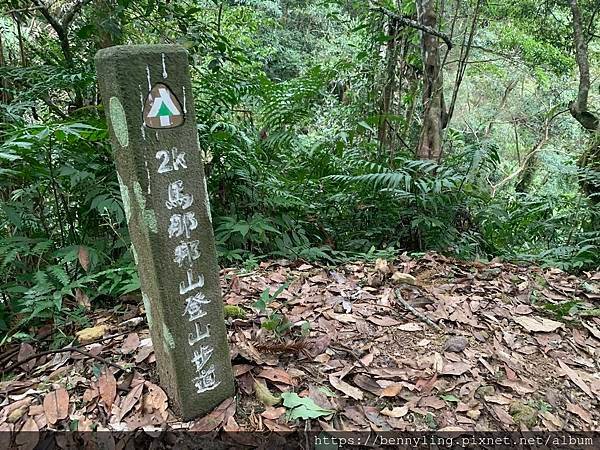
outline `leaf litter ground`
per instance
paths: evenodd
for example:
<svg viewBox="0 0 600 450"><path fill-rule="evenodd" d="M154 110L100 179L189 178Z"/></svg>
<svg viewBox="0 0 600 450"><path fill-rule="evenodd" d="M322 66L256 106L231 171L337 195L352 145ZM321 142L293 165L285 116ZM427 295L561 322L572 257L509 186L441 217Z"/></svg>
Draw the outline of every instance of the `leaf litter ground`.
<svg viewBox="0 0 600 450"><path fill-rule="evenodd" d="M114 311L94 311L95 326L78 333L80 343L72 350L46 354L28 343L5 349L1 364L9 369L0 385L0 447L34 448L37 436L29 430L144 430L150 433L166 429L223 432L239 431L354 430L384 431L591 430L600 428L600 372L600 272L572 276L558 270L501 263L486 264L454 260L432 253L419 258L349 264L335 268L285 261L265 262L251 274L225 268L221 275L226 305L246 317L226 319L238 393L206 416L192 422L181 422L175 417L157 380L152 345L139 303L128 304L125 315L115 317ZM286 318L291 329L279 335L260 326L275 314ZM266 290L274 294L283 285L287 285L260 315L253 306ZM9 366L21 361L19 368L11 371Z"/></svg>

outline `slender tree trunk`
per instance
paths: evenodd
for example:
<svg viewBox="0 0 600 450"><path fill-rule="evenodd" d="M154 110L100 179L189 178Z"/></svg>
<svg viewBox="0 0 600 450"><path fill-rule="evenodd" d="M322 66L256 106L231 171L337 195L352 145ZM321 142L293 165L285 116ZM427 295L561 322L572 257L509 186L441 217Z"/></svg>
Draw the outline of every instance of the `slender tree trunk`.
<svg viewBox="0 0 600 450"><path fill-rule="evenodd" d="M591 199L595 203L600 203L600 186L597 181L597 174L600 170L600 121L588 108L588 99L590 87L590 75L587 37L584 32L580 8L577 0L570 0L570 4L572 15L573 36L576 50L576 60L579 70L579 85L577 98L569 104L570 113L582 126L586 130L592 134L589 146L583 153L579 161L579 166L583 173L580 179L581 188Z"/></svg>
<svg viewBox="0 0 600 450"><path fill-rule="evenodd" d="M98 32L96 37L97 41L97 48L100 49L122 44L122 31L123 27L122 18L118 11L118 2L114 0L97 0L94 18Z"/></svg>
<svg viewBox="0 0 600 450"><path fill-rule="evenodd" d="M9 103L11 100L10 95L8 90L9 86L9 79L3 76L0 80L0 86L2 87L2 91L0 93L0 102L5 103ZM0 68L8 64L6 64L4 53L4 43L2 39L2 33L0 33Z"/></svg>
<svg viewBox="0 0 600 450"><path fill-rule="evenodd" d="M397 58L398 23L395 18L390 18L388 22L388 35L391 37L387 44L386 53L386 68L385 83L383 88L380 111L379 110L378 138L380 151L389 146L390 142L389 135L388 116L390 112L395 89Z"/></svg>
<svg viewBox="0 0 600 450"><path fill-rule="evenodd" d="M590 87L590 75L588 51L588 42L583 29L581 13L577 0L570 0L572 15L573 34L576 52L576 60L579 70L579 85L577 99L569 104L571 114L587 131L597 131L599 127L599 120L588 109L588 99Z"/></svg>
<svg viewBox="0 0 600 450"><path fill-rule="evenodd" d="M442 155L442 132L445 125L447 115L443 92L443 79L439 49L440 45L438 37L429 33L422 32L423 79L423 92L422 101L424 110L423 121L417 152L417 158L439 161ZM419 22L424 26L433 29L437 28L436 0L417 0L417 9Z"/></svg>

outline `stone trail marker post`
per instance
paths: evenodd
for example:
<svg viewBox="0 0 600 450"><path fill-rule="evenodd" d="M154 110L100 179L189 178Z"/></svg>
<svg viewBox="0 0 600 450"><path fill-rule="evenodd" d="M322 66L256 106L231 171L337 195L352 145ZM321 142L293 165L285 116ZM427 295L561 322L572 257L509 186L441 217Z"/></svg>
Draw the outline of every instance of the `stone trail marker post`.
<svg viewBox="0 0 600 450"><path fill-rule="evenodd" d="M147 46L118 46L100 50L96 56L98 80L107 116L124 206L139 274L146 313L151 332L161 383L168 393L174 408L186 420L206 413L234 394L234 384L229 354L208 196L198 141L188 63L188 53L183 47L168 45Z"/></svg>

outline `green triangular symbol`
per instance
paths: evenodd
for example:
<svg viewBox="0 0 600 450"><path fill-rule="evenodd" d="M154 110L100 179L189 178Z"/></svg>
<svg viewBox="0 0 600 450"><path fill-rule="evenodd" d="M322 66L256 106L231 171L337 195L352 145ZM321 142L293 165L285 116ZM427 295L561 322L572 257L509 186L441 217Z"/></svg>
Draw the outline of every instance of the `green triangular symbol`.
<svg viewBox="0 0 600 450"><path fill-rule="evenodd" d="M168 107L166 106L165 102L161 100L161 105L158 112L158 116L168 116L172 115L172 113Z"/></svg>

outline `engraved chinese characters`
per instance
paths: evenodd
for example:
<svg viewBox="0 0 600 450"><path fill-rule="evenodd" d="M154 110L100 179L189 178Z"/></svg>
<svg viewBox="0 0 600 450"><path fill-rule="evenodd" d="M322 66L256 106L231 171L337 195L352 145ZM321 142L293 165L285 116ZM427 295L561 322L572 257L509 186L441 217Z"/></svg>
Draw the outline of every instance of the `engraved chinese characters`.
<svg viewBox="0 0 600 450"><path fill-rule="evenodd" d="M99 85L104 103L113 107L107 107L107 115L123 202L138 272L161 384L168 394L170 406L185 419L191 419L207 413L234 394L234 384L224 319L215 246L204 174L198 144L196 123L189 72L187 51L180 46L115 46L100 51L96 58Z"/></svg>
<svg viewBox="0 0 600 450"><path fill-rule="evenodd" d="M192 233L199 227L193 210L194 198L192 194L186 192L183 179L171 180L166 181L167 195L166 208L172 212L168 229L168 237L173 240L180 239L173 248L173 261L179 267L187 267L186 274L186 279L179 283L179 293L184 300L183 316L189 321L193 323L193 331L189 333L188 344L193 350L193 357L191 361L195 368L197 376L193 381L198 393L203 393L217 387L220 383L217 378L214 365L210 360L215 349L207 341L210 337L210 324L202 320L207 314L206 309L210 303L210 299L201 291L204 286L204 274L194 272L193 262L202 256L199 247L199 240L192 239ZM157 172L164 175L174 173L181 176L185 170L189 170L185 162L185 152L174 148L169 152L163 150L156 152L156 159L162 160Z"/></svg>

